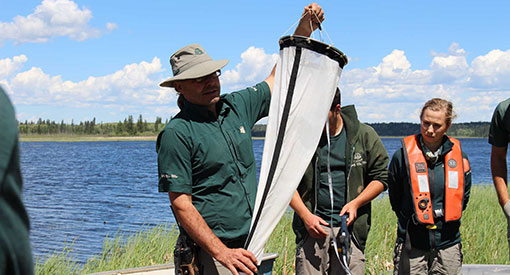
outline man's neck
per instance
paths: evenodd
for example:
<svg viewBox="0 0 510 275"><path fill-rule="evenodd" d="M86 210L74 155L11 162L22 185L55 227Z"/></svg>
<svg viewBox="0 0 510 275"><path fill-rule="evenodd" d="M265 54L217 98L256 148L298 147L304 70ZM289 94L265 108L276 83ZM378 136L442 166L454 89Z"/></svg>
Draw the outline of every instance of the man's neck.
<svg viewBox="0 0 510 275"><path fill-rule="evenodd" d="M343 120L340 114L338 112L334 118L330 120L330 135L332 136L336 136L341 133L341 132L343 128Z"/></svg>
<svg viewBox="0 0 510 275"><path fill-rule="evenodd" d="M221 106L217 103L219 102L214 102L207 106L208 111L212 113L214 116L214 117L218 118L218 114L220 110L217 109Z"/></svg>

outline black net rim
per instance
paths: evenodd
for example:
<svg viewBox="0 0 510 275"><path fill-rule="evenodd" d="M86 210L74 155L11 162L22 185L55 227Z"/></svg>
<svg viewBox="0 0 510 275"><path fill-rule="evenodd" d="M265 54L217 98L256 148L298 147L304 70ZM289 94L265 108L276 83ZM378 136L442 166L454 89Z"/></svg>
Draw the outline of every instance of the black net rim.
<svg viewBox="0 0 510 275"><path fill-rule="evenodd" d="M345 54L336 48L332 46L317 40L307 37L296 35L283 36L285 37L280 38L279 42L281 50L287 47L296 47L305 48L327 56L333 60L337 61L339 65L342 69L349 62Z"/></svg>

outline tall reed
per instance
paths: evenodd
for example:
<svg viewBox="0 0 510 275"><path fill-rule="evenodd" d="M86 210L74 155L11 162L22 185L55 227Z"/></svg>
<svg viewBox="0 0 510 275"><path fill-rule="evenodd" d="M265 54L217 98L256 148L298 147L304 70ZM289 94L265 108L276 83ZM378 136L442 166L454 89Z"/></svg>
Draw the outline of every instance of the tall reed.
<svg viewBox="0 0 510 275"><path fill-rule="evenodd" d="M89 259L85 264L81 265L71 256L72 246L38 260L36 264L36 274L81 274L168 263L173 262L173 250L178 233L176 227L163 225L152 228L144 228L139 232L130 236L118 235L105 239L102 253ZM493 186L485 186L475 185L472 189L468 206L462 217L461 235L462 239L464 259L464 264L510 264L508 257L508 244L506 238L506 220L498 203ZM393 267L392 259L396 235L396 218L390 206L388 196L384 195L372 202L372 225L366 248L366 274L390 274ZM293 212L289 211L283 217L272 234L264 251L280 254L274 263L273 274L294 274L295 240L291 225Z"/></svg>

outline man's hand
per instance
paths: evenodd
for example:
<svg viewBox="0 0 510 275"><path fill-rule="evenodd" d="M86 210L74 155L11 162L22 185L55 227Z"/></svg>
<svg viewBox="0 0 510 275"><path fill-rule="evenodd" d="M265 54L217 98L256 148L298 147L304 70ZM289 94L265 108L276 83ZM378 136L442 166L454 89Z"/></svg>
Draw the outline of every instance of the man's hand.
<svg viewBox="0 0 510 275"><path fill-rule="evenodd" d="M503 210L507 218L510 218L510 200L508 201L507 201L503 208Z"/></svg>
<svg viewBox="0 0 510 275"><path fill-rule="evenodd" d="M349 216L347 222L349 227L356 219L357 217L357 210L362 206L368 203L380 194L384 190L384 186L382 182L378 180L372 180L367 186L356 198L345 205L340 212L340 216L344 215L347 212Z"/></svg>
<svg viewBox="0 0 510 275"><path fill-rule="evenodd" d="M321 218L320 217L315 215L310 212L309 214L305 216L303 220L307 231L312 238L321 239L326 237L327 236L327 232L323 229L321 225L329 226L329 224Z"/></svg>
<svg viewBox="0 0 510 275"><path fill-rule="evenodd" d="M294 33L295 35L308 36L316 29L318 28L320 24L324 21L324 12L321 7L316 3L312 3L304 8L304 13L303 11L302 17Z"/></svg>
<svg viewBox="0 0 510 275"><path fill-rule="evenodd" d="M318 239L327 237L327 232L323 229L321 225L325 225L328 226L329 224L321 218L315 215L309 210L307 208L303 202L298 192L296 191L293 196L291 200L290 205L303 221L308 234L312 237Z"/></svg>
<svg viewBox="0 0 510 275"><path fill-rule="evenodd" d="M257 272L257 260L253 253L243 249L230 249L224 245L218 237L214 234L200 214L192 204L192 199L190 194L169 192L169 196L174 214L185 230L197 244L209 254L230 270L234 274L239 274L236 268L247 274L252 274Z"/></svg>
<svg viewBox="0 0 510 275"><path fill-rule="evenodd" d="M340 216L342 216L346 214L347 212L348 217L347 221L347 225L349 226L356 220L357 216L357 211L360 205L359 206L358 200L354 200L346 204L342 209L340 213Z"/></svg>
<svg viewBox="0 0 510 275"><path fill-rule="evenodd" d="M212 256L217 260L224 266L228 268L234 275L239 275L238 270L243 272L246 274L257 274L257 260L253 253L244 249L240 248L232 249L228 248L221 251L216 255Z"/></svg>

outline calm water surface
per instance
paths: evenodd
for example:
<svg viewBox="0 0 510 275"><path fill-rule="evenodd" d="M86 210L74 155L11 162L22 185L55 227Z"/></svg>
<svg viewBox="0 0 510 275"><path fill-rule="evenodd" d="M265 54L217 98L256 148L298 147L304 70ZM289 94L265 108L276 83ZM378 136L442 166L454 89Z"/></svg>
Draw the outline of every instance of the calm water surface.
<svg viewBox="0 0 510 275"><path fill-rule="evenodd" d="M157 192L157 155L155 151L155 142L147 141L123 141L121 142L21 142L21 162L24 181L24 199L31 221L31 239L35 257L42 257L51 252L60 251L67 246L72 246L72 254L78 261L83 262L89 257L100 252L104 238L118 233L127 234L139 231L144 226L152 226L158 224L173 224L174 220L169 208L168 194ZM490 147L486 139L462 139L463 149L470 158L474 183L491 183L491 178L489 165ZM390 156L400 147L400 139L384 138L383 142ZM258 168L262 159L263 140L254 140L253 145Z"/></svg>

